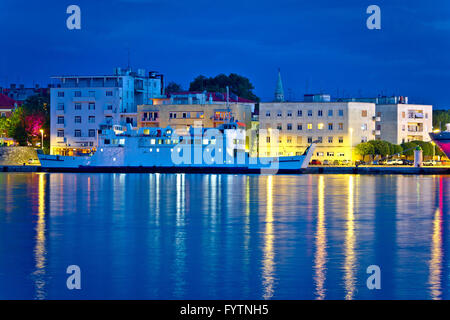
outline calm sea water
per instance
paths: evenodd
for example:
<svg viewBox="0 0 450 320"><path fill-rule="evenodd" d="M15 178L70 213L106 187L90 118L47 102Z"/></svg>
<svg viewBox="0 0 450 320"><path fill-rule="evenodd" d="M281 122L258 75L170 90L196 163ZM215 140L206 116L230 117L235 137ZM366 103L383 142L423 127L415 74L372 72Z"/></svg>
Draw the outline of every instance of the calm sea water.
<svg viewBox="0 0 450 320"><path fill-rule="evenodd" d="M147 174L58 174L0 173L0 299L221 299L449 299L450 176L408 176L306 175L294 176ZM68 290L66 286L66 267L77 264L81 269L81 290ZM381 290L368 290L366 268L377 264L381 269Z"/></svg>

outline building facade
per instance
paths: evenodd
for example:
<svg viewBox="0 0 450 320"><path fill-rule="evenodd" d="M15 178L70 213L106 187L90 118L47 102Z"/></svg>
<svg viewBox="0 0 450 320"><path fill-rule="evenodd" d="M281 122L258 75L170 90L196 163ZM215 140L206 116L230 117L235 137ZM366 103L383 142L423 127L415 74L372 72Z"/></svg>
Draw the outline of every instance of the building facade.
<svg viewBox="0 0 450 320"><path fill-rule="evenodd" d="M63 76L53 77L58 82L50 92L50 120L51 124L50 141L50 150L51 154L69 155L83 153L89 153L95 150L97 146L97 131L103 126L123 125L129 123L137 126L137 105L151 103L152 99L163 97L163 76L151 71L148 75L141 69L134 73L131 69L124 69L116 68L113 75L91 76Z"/></svg>
<svg viewBox="0 0 450 320"><path fill-rule="evenodd" d="M432 105L427 105L409 104L409 99L405 96L382 96L374 98L356 98L340 99L340 101L347 102L370 102L376 104L376 140L384 140L396 144L400 144L413 141L431 141L429 134L433 130L432 126L433 109Z"/></svg>
<svg viewBox="0 0 450 320"><path fill-rule="evenodd" d="M375 103L347 102L286 102L284 103L260 103L259 114L259 129L267 129L267 134L260 130L258 150L261 156L278 155L301 155L312 142L316 142L317 146L312 159L331 162L337 160L353 161L354 157L353 147L360 143L375 139ZM274 141L277 137L278 132L278 141Z"/></svg>
<svg viewBox="0 0 450 320"><path fill-rule="evenodd" d="M252 115L251 106L247 104L231 103L228 106L223 104L212 103L210 104L182 104L160 105L142 105L138 106L138 127L162 127L160 128L170 127L175 130L179 130L186 132L193 126L201 126L205 128L216 128L229 121L234 121L238 122L239 126L244 129L250 129L252 126ZM249 147L251 143L251 136L249 135L246 140L246 146Z"/></svg>
<svg viewBox="0 0 450 320"><path fill-rule="evenodd" d="M376 104L376 111L377 118L376 127L376 139L388 141L395 144L399 144L412 141L431 141L429 134L433 130L432 126L433 107L430 105L423 105L405 104Z"/></svg>

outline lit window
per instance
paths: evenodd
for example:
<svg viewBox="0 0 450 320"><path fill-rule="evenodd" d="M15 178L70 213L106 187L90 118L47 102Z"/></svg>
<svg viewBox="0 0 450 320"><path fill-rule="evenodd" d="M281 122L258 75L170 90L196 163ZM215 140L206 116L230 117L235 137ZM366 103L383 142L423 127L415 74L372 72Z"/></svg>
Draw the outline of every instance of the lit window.
<svg viewBox="0 0 450 320"><path fill-rule="evenodd" d="M314 129L313 128L313 125L310 123L307 124L307 129L310 130Z"/></svg>
<svg viewBox="0 0 450 320"><path fill-rule="evenodd" d="M319 123L317 126L317 127L319 130L323 130L324 126L324 124L323 123Z"/></svg>

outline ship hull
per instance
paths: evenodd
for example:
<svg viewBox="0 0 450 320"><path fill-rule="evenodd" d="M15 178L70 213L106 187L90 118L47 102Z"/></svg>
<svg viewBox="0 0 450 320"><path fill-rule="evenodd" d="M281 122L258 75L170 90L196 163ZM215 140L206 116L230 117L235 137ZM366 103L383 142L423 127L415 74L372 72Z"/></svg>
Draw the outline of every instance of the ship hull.
<svg viewBox="0 0 450 320"><path fill-rule="evenodd" d="M430 133L431 138L446 155L450 160L450 132L448 131L443 131L445 132L437 133Z"/></svg>
<svg viewBox="0 0 450 320"><path fill-rule="evenodd" d="M160 161L155 155L152 160L144 161L142 155L139 161L133 160L128 160L129 156L121 159L114 158L101 154L90 157L79 157L48 155L38 154L42 170L48 172L69 172L114 173L213 173L236 174L267 174L290 173L298 174L303 172L309 161L310 155L270 158L246 158L244 164L191 164L187 165L181 164L174 164L170 160ZM109 153L104 150L105 155Z"/></svg>

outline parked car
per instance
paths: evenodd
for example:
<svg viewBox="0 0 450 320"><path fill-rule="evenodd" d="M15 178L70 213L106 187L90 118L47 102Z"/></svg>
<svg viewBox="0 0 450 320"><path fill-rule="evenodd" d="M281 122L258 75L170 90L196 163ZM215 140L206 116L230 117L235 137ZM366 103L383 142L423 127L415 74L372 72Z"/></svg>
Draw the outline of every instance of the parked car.
<svg viewBox="0 0 450 320"><path fill-rule="evenodd" d="M311 165L321 165L322 163L318 160L315 159L311 161L310 164Z"/></svg>
<svg viewBox="0 0 450 320"><path fill-rule="evenodd" d="M423 166L434 166L438 163L436 161L432 160L426 160L428 161L424 161L422 162Z"/></svg>
<svg viewBox="0 0 450 320"><path fill-rule="evenodd" d="M323 165L328 165L331 163L327 160L324 160L323 163Z"/></svg>
<svg viewBox="0 0 450 320"><path fill-rule="evenodd" d="M413 161L404 159L400 160L402 161L402 165L406 165L410 166L413 165Z"/></svg>
<svg viewBox="0 0 450 320"><path fill-rule="evenodd" d="M386 163L388 165L403 165L403 161L399 159L389 159L391 160L387 160Z"/></svg>

